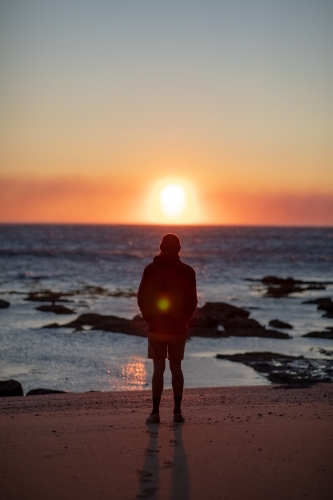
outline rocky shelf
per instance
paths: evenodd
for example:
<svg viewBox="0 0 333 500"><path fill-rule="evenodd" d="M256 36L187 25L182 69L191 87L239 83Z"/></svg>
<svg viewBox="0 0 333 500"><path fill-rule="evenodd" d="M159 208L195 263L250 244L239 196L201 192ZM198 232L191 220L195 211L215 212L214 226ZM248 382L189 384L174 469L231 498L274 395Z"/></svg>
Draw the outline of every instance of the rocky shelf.
<svg viewBox="0 0 333 500"><path fill-rule="evenodd" d="M303 337L318 338L325 339L329 339L333 340L333 327L326 327L326 329L322 331L314 331L303 335Z"/></svg>
<svg viewBox="0 0 333 500"><path fill-rule="evenodd" d="M325 315L324 313L322 317L333 318L333 302L331 298L329 297L322 297L320 298L314 299L312 300L304 301L303 304L316 304L317 306L317 310L321 311L325 311Z"/></svg>
<svg viewBox="0 0 333 500"><path fill-rule="evenodd" d="M217 358L241 363L252 368L256 371L264 376L270 381L275 384L283 384L289 386L298 386L311 385L315 383L333 382L333 361L325 359L311 359L300 356L293 356L268 352L248 352L241 354L217 354Z"/></svg>
<svg viewBox="0 0 333 500"><path fill-rule="evenodd" d="M266 276L261 279L248 279L246 281L259 282L266 286L266 292L264 293L264 297L280 298L284 297L288 297L290 294L304 292L308 290L325 290L327 286L333 284L333 281L308 281L297 279L291 277L283 278L271 275L273 276Z"/></svg>
<svg viewBox="0 0 333 500"><path fill-rule="evenodd" d="M249 318L250 313L244 309L228 304L220 302L208 302L201 308L197 308L194 315L189 324L189 337L228 337L233 336L287 339L291 337L288 334L271 329L267 329L254 319ZM136 316L131 320L117 316L90 313L83 314L71 322L64 324L53 323L44 326L44 328L71 328L77 331L89 329L92 330L100 330L146 337L147 335L147 327L145 322L140 315Z"/></svg>

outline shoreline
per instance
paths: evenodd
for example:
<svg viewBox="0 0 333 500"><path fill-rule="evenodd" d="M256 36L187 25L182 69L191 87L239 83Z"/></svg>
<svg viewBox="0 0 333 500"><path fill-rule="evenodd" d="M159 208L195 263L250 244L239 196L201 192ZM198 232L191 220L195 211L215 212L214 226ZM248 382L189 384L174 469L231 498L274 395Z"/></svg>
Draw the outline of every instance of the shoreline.
<svg viewBox="0 0 333 500"><path fill-rule="evenodd" d="M145 391L76 393L0 398L0 436L3 461L0 467L0 487L5 499L101 499L120 498L185 499L218 498L231 500L240 498L270 500L311 498L330 499L333 471L332 455L333 383L327 383L305 388L286 389L280 386L252 386L185 389L183 401L184 425L172 425L172 390L164 390L161 406L161 425L146 425L145 420L151 408L151 395Z"/></svg>

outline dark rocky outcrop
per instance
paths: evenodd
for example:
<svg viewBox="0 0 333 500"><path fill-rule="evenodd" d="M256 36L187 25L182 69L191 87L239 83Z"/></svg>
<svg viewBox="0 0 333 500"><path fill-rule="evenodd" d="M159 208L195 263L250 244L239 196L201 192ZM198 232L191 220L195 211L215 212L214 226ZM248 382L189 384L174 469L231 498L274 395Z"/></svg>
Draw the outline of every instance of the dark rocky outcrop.
<svg viewBox="0 0 333 500"><path fill-rule="evenodd" d="M286 278L282 278L275 276L266 276L260 280L248 279L248 281L259 281L267 287L264 296L267 297L277 298L288 297L290 294L303 292L307 290L322 290L326 289L326 285L333 284L333 282L329 281L315 282L317 281L310 281L298 280L291 277Z"/></svg>
<svg viewBox="0 0 333 500"><path fill-rule="evenodd" d="M256 320L248 318L249 312L241 308L224 303L214 303L208 302L201 308L197 309L189 325L189 337L195 336L204 337L252 336L267 338L276 338L285 339L290 337L287 334L273 330L267 329L261 325ZM91 313L87 314L83 314L74 320L64 325L53 323L49 325L45 325L45 328L58 328L60 327L73 328L77 331L81 331L88 327L95 330L101 330L140 336L147 336L147 327L145 322L141 316L136 316L131 320L115 316L108 316Z"/></svg>
<svg viewBox="0 0 333 500"><path fill-rule="evenodd" d="M321 331L314 331L303 335L302 337L320 338L327 339L332 339L333 341L333 327L327 327L325 330Z"/></svg>
<svg viewBox="0 0 333 500"><path fill-rule="evenodd" d="M329 297L322 297L320 298L319 298L307 301L304 301L303 304L317 304L317 310L325 311L325 313L322 317L333 318L333 302L331 298Z"/></svg>
<svg viewBox="0 0 333 500"><path fill-rule="evenodd" d="M66 391L49 389L47 388L36 388L38 389L33 389L27 392L26 396L38 395L57 394L63 394L68 392Z"/></svg>
<svg viewBox="0 0 333 500"><path fill-rule="evenodd" d="M89 329L107 331L111 332L122 333L139 336L147 336L147 329L146 324L142 318L137 316L130 320L128 319L110 315L103 315L92 313L86 313L88 314L83 314L74 320L64 325L60 325L56 323L49 325L45 325L44 328L57 328L61 327L72 328L76 331L80 331L84 330L84 327L92 327Z"/></svg>
<svg viewBox="0 0 333 500"><path fill-rule="evenodd" d="M9 379L11 380L0 381L0 397L21 396L23 396L23 390L21 385L20 382L16 381L17 380Z"/></svg>
<svg viewBox="0 0 333 500"><path fill-rule="evenodd" d="M64 314L74 314L75 312L74 310L66 307L62 305L54 304L50 305L44 305L34 308L37 310L44 312L52 312L59 315Z"/></svg>
<svg viewBox="0 0 333 500"><path fill-rule="evenodd" d="M238 336L246 336L268 338L279 338L283 339L290 338L287 334L273 330L267 329L254 319L249 318L250 313L244 309L222 302L208 302L201 308L198 307L189 325L190 326L189 335L192 336L221 337Z"/></svg>
<svg viewBox="0 0 333 500"><path fill-rule="evenodd" d="M320 382L333 382L333 364L332 360L320 359L311 359L300 356L293 356L267 352L248 352L243 354L235 354L231 355L225 354L217 354L217 359L223 359L235 362L239 362L251 367L256 371L264 376L274 384L286 384L290 386L305 385L310 385Z"/></svg>
<svg viewBox="0 0 333 500"><path fill-rule="evenodd" d="M275 319L269 321L269 326L274 327L272 328L289 329L293 329L293 326L288 323L283 322L277 319Z"/></svg>
<svg viewBox="0 0 333 500"><path fill-rule="evenodd" d="M11 304L7 301L0 299L0 309L8 308L10 305Z"/></svg>

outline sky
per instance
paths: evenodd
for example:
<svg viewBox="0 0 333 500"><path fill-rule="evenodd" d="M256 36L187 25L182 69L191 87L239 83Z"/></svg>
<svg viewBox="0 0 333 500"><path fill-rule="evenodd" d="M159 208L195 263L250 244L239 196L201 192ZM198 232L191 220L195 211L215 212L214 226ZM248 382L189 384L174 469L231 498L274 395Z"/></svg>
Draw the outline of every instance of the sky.
<svg viewBox="0 0 333 500"><path fill-rule="evenodd" d="M333 225L333 2L329 0L195 0L187 1L117 0L0 0L0 128L0 222L169 223L159 204L160 190L170 183L182 186L187 198L186 209L174 223L269 225Z"/></svg>

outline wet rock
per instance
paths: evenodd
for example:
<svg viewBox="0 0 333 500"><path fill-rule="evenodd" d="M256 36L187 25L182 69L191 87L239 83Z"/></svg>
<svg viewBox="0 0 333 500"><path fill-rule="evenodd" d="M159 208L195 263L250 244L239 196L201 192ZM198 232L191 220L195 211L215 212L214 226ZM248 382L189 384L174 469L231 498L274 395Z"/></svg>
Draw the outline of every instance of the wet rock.
<svg viewBox="0 0 333 500"><path fill-rule="evenodd" d="M62 394L67 393L67 391L57 390L55 390L47 388L36 388L38 389L33 389L27 392L26 396L38 395L55 394Z"/></svg>
<svg viewBox="0 0 333 500"><path fill-rule="evenodd" d="M75 312L74 310L66 307L62 305L53 304L51 305L44 305L34 308L37 310L44 312L52 312L59 315L64 314L74 314Z"/></svg>
<svg viewBox="0 0 333 500"><path fill-rule="evenodd" d="M11 379L10 380L0 381L0 397L21 396L23 396L23 390L21 385L18 381Z"/></svg>
<svg viewBox="0 0 333 500"><path fill-rule="evenodd" d="M226 303L220 302L208 302L203 306L202 310L204 313L217 321L217 323L221 323L225 320L236 316L241 317L247 318L250 314L248 311L242 308L231 305Z"/></svg>
<svg viewBox="0 0 333 500"><path fill-rule="evenodd" d="M307 290L322 290L326 289L326 285L333 283L328 281L326 282L307 281L291 278L293 277L282 278L275 276L266 276L260 280L255 280L251 279L247 281L259 281L267 287L266 292L263 296L268 297L277 298L288 297L290 294L303 292Z"/></svg>
<svg viewBox="0 0 333 500"><path fill-rule="evenodd" d="M333 341L333 327L327 327L325 330L321 331L316 331L310 332L306 334L302 335L302 337L320 338L327 339L332 339Z"/></svg>
<svg viewBox="0 0 333 500"><path fill-rule="evenodd" d="M277 319L275 319L269 321L269 326L271 326L275 328L286 329L293 329L293 326L288 323L283 322Z"/></svg>
<svg viewBox="0 0 333 500"><path fill-rule="evenodd" d="M329 297L320 297L322 298L318 298L301 302L304 304L317 304L317 308L320 310L328 310L333 309L333 303L331 298Z"/></svg>
<svg viewBox="0 0 333 500"><path fill-rule="evenodd" d="M7 301L0 299L0 309L8 308L10 305L11 304Z"/></svg>
<svg viewBox="0 0 333 500"><path fill-rule="evenodd" d="M314 347L309 349L312 351L316 351L323 355L333 357L333 350L331 349L327 349L319 347Z"/></svg>
<svg viewBox="0 0 333 500"><path fill-rule="evenodd" d="M195 312L193 317L189 323L189 326L195 328L203 327L204 328L215 328L219 325L223 326L226 321L236 316L246 318L251 314L244 309L221 302L207 302L202 308L198 307Z"/></svg>
<svg viewBox="0 0 333 500"><path fill-rule="evenodd" d="M270 338L277 338L284 339L291 338L287 334L273 330L267 329L254 319L249 318L250 313L244 309L224 303L219 302L213 303L208 301L202 308L198 308L189 324L190 327L189 336L214 337L244 336Z"/></svg>
<svg viewBox="0 0 333 500"><path fill-rule="evenodd" d="M45 325L45 328L73 328L77 331L81 331L88 326L95 330L100 330L118 333L122 333L140 336L147 336L147 328L146 324L143 320L141 321L136 317L131 320L128 319L110 315L103 315L92 313L86 313L88 314L83 314L74 320L66 324L62 325L54 323L50 325Z"/></svg>
<svg viewBox="0 0 333 500"><path fill-rule="evenodd" d="M286 285L281 285L277 287L273 286L269 286L264 296L266 297L279 298L285 297L293 293L301 292L305 290L302 287L290 284L284 284Z"/></svg>
<svg viewBox="0 0 333 500"><path fill-rule="evenodd" d="M261 282L267 285L277 285L282 286L286 285L293 286L297 284L301 284L304 282L301 280L296 280L291 277L285 278L281 278L274 276L265 276L265 277L261 279Z"/></svg>
<svg viewBox="0 0 333 500"><path fill-rule="evenodd" d="M217 354L217 359L223 359L235 362L239 362L251 367L256 371L264 376L274 384L286 384L290 386L296 385L310 385L320 382L333 382L333 364L332 360L303 358L303 356L293 356L276 353L266 352L248 352L243 354L235 354L231 355L223 354Z"/></svg>
<svg viewBox="0 0 333 500"><path fill-rule="evenodd" d="M323 317L333 318L333 302L331 298L329 297L321 297L323 298L319 298L307 301L304 301L303 304L317 304L317 310L325 311L325 313Z"/></svg>

